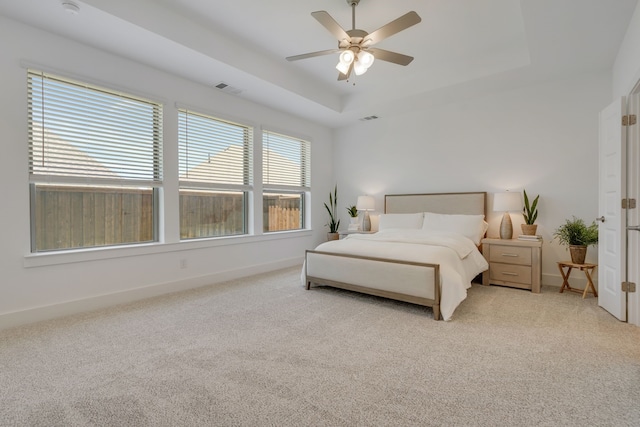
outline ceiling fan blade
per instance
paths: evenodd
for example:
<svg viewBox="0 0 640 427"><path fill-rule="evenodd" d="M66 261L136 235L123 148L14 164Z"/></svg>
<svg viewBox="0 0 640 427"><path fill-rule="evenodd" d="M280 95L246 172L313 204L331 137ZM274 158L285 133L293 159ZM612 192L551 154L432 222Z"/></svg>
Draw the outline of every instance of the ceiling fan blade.
<svg viewBox="0 0 640 427"><path fill-rule="evenodd" d="M365 40L370 40L369 45L372 45L401 31L421 22L421 18L415 11L411 11L393 21L390 22L366 36Z"/></svg>
<svg viewBox="0 0 640 427"><path fill-rule="evenodd" d="M350 41L350 37L344 29L325 11L316 11L311 13L312 16L332 34L336 37L338 41L345 39Z"/></svg>
<svg viewBox="0 0 640 427"><path fill-rule="evenodd" d="M341 51L341 49L331 49L327 50L319 51L287 57L286 56L286 60L290 61L294 61L313 57L326 55L336 53Z"/></svg>
<svg viewBox="0 0 640 427"><path fill-rule="evenodd" d="M339 81L347 80L352 72L353 70L355 61L351 63L349 68L347 72L347 74L339 73L338 80Z"/></svg>
<svg viewBox="0 0 640 427"><path fill-rule="evenodd" d="M413 57L390 51L382 49L376 48L371 48L366 50L375 56L375 58L381 60L405 66L412 62L414 58Z"/></svg>

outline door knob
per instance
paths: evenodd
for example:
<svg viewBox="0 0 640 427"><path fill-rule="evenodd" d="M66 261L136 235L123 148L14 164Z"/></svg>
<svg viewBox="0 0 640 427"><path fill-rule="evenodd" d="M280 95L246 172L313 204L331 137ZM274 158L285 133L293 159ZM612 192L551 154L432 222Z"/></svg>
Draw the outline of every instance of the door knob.
<svg viewBox="0 0 640 427"><path fill-rule="evenodd" d="M640 231L640 226L628 226L627 229L628 230L636 231Z"/></svg>
<svg viewBox="0 0 640 427"><path fill-rule="evenodd" d="M596 221L599 221L603 223L605 222L605 218L606 217L602 216L598 218L596 218Z"/></svg>

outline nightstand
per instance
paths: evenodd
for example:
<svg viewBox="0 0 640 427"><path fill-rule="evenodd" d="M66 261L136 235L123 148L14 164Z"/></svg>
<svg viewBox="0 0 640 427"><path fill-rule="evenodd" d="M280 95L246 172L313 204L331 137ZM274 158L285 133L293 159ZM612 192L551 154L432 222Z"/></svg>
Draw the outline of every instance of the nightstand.
<svg viewBox="0 0 640 427"><path fill-rule="evenodd" d="M484 238L482 242L482 252L489 265L489 269L483 273L483 285L492 284L530 290L534 293L539 293L541 285L541 259L542 241L529 241L514 239L502 239Z"/></svg>

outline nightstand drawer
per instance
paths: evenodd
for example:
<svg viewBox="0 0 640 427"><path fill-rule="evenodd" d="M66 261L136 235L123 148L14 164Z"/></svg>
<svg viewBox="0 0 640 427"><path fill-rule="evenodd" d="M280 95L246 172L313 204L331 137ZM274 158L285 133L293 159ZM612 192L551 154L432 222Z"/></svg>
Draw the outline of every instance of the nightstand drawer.
<svg viewBox="0 0 640 427"><path fill-rule="evenodd" d="M489 262L493 262L510 264L531 265L532 261L531 248L501 245L491 245L489 260Z"/></svg>
<svg viewBox="0 0 640 427"><path fill-rule="evenodd" d="M531 285L532 281L532 270L531 266L515 265L492 263L490 266L490 279L492 280L517 283Z"/></svg>

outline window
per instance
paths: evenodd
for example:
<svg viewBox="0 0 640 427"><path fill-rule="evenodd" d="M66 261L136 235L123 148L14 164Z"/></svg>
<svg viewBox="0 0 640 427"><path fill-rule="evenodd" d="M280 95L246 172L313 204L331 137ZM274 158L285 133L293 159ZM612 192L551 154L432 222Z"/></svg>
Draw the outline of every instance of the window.
<svg viewBox="0 0 640 427"><path fill-rule="evenodd" d="M180 239L187 239L247 234L247 207L248 193L252 188L252 162L253 132L251 127L180 109L179 114L179 158L180 202Z"/></svg>
<svg viewBox="0 0 640 427"><path fill-rule="evenodd" d="M303 140L272 132L263 131L263 219L264 231L268 232L300 229L304 228L304 206L305 196L310 190L310 143Z"/></svg>
<svg viewBox="0 0 640 427"><path fill-rule="evenodd" d="M31 230L32 252L157 241L157 189L162 185L161 154L162 109L159 104L128 95L65 79L41 72L28 71L29 165L31 202Z"/></svg>

